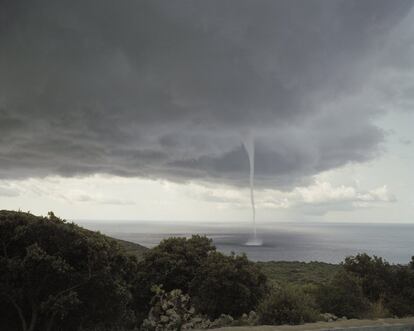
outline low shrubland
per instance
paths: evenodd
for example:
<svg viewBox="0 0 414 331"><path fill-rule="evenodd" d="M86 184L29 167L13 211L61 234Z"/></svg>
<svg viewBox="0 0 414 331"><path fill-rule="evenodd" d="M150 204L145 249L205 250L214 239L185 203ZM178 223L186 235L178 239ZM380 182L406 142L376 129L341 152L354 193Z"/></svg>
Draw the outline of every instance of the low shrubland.
<svg viewBox="0 0 414 331"><path fill-rule="evenodd" d="M210 239L202 236L187 238L168 238L151 250L134 249L133 244L115 240L99 233L90 231L60 219L51 213L46 217L38 217L24 212L0 211L0 325L9 331L66 330L178 330L236 325L279 324L298 324L322 319L329 320L339 317L355 318L400 317L414 314L414 258L408 265L393 265L378 257L361 254L347 258L339 265L321 263L283 262L256 263L249 261L245 255L225 255L218 252Z"/></svg>

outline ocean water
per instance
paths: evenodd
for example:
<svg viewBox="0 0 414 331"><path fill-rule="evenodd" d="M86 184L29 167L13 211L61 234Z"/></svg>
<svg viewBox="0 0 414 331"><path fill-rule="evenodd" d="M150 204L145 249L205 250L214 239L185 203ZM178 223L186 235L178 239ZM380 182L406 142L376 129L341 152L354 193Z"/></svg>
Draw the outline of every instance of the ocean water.
<svg viewBox="0 0 414 331"><path fill-rule="evenodd" d="M258 237L263 240L263 246L245 246L246 242L251 238L252 228L228 224L206 223L202 224L162 222L106 222L78 221L77 223L92 230L98 230L105 234L121 239L141 244L150 248L158 244L161 240L172 236L181 237L188 237L194 234L200 234L205 235L212 239L218 250L225 253L245 253L251 259L257 261L281 260L286 261L320 261L332 263L337 263L341 261L347 256L363 252L373 255L380 256L393 263L408 263L414 254L414 224L365 224L343 223L311 223L283 222L263 225L258 228Z"/></svg>

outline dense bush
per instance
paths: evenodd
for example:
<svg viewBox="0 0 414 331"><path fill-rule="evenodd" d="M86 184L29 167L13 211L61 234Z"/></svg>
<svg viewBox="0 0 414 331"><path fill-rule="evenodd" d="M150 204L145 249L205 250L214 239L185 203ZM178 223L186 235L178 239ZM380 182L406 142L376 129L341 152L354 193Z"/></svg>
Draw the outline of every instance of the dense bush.
<svg viewBox="0 0 414 331"><path fill-rule="evenodd" d="M275 324L286 323L296 324L305 321L301 316L306 312L313 311L309 316L314 316L315 311L313 303L308 297L314 298L319 311L323 313L331 313L340 317L345 316L349 318L376 318L394 316L401 317L414 314L414 257L408 265L392 265L381 258L364 254L347 257L341 265L333 278L326 277L327 282L318 284L314 282L308 283L300 282L301 294L291 290L279 290L267 297L260 305L258 311L261 323ZM306 279L306 273L300 277Z"/></svg>
<svg viewBox="0 0 414 331"><path fill-rule="evenodd" d="M243 313L247 313L254 309L264 294L266 289L266 278L257 265L249 261L245 255L239 256L234 255L226 256L220 253L215 252L208 255L208 256L201 265L190 285L190 293L196 308L202 313L207 314L210 318L215 318L223 314L229 314L235 317L240 317Z"/></svg>
<svg viewBox="0 0 414 331"><path fill-rule="evenodd" d="M360 280L355 276L344 271L343 271L336 274L333 280L328 284L320 286L316 293L316 301L318 304L321 311L325 313L326 312L332 313L340 317L345 316L349 318L357 318L362 317L369 307L369 302L363 293Z"/></svg>
<svg viewBox="0 0 414 331"><path fill-rule="evenodd" d="M265 298L260 304L257 311L259 316L259 320L260 324L280 325L281 324L301 324L307 322L313 322L318 319L319 313L315 308L315 304L310 296L297 288L292 287L288 287L278 288L274 288Z"/></svg>
<svg viewBox="0 0 414 331"><path fill-rule="evenodd" d="M389 315L404 316L414 314L414 277L413 258L410 264L404 266L398 265L391 265L386 261L379 257L375 256L371 257L366 254L359 254L353 257L347 257L343 265L346 271L359 279L361 283L362 289L364 294L370 302L371 308L368 317L383 317ZM384 316L378 316L380 312Z"/></svg>
<svg viewBox="0 0 414 331"><path fill-rule="evenodd" d="M374 302L383 298L390 291L390 287L393 281L393 270L392 266L381 258L376 256L371 257L364 253L345 258L343 266L346 271L354 275L360 279L364 294L370 301Z"/></svg>
<svg viewBox="0 0 414 331"><path fill-rule="evenodd" d="M211 240L205 237L195 235L188 239L184 238L171 238L163 240L160 244L147 252L144 258L140 263L140 269L145 276L145 278L155 284L162 284L164 289L168 291L175 289L181 289L184 293L188 292L190 283L197 273L200 267L204 262L209 254L215 250Z"/></svg>
<svg viewBox="0 0 414 331"><path fill-rule="evenodd" d="M395 266L393 274L393 280L386 298L385 305L386 307L392 315L401 316L414 315L414 269L412 263L409 267L403 266Z"/></svg>
<svg viewBox="0 0 414 331"><path fill-rule="evenodd" d="M37 217L27 213L18 212L0 211L0 323L6 330L74 330L80 327L87 328L133 325L135 318L131 306L131 289L137 269L136 261L131 257L125 256L116 242L100 234L85 230L71 223L67 223L51 214L47 217Z"/></svg>
<svg viewBox="0 0 414 331"><path fill-rule="evenodd" d="M185 293L189 293L197 309L211 318L215 318L224 313L239 316L253 309L257 304L264 292L266 278L255 264L247 260L246 256L228 256L215 252L215 248L207 237L194 236L188 239L184 238L170 238L162 241L160 245L147 252L139 265L139 279L141 285L135 299L141 303L138 310L145 311L149 309L148 303L152 295L150 288L155 285L162 285L167 292L175 289L180 289Z"/></svg>
<svg viewBox="0 0 414 331"><path fill-rule="evenodd" d="M106 329L138 326L148 314L152 295L151 290L152 285L162 284L165 291L180 290L186 294L191 292L200 311L214 318L226 312L238 316L253 309L263 294L266 280L256 265L243 256L226 256L216 252L211 240L200 236L189 238L171 238L163 241L156 247L148 251L140 262L131 256L126 256L116 241L98 233L86 230L58 218L51 214L47 217L37 217L27 213L0 211L0 323L11 330L43 330Z"/></svg>
<svg viewBox="0 0 414 331"><path fill-rule="evenodd" d="M333 313L339 316L373 318L396 316L405 316L414 314L414 273L413 262L407 265L391 265L386 261L379 257L374 256L372 257L364 253L353 256L347 257L342 264L343 271L337 274L330 283L322 285L316 293L316 299L322 311Z"/></svg>
<svg viewBox="0 0 414 331"><path fill-rule="evenodd" d="M199 236L193 236L190 238L169 238L164 240L157 246L146 252L143 259L139 264L139 271L137 275L139 285L134 292L134 299L136 310L144 312L140 319L145 318L149 308L149 303L153 295L151 289L157 285L162 285L165 291L171 291L175 289L179 289L185 293L189 293L189 287L191 282L196 275L201 265L210 253L216 251L211 240L205 237Z"/></svg>

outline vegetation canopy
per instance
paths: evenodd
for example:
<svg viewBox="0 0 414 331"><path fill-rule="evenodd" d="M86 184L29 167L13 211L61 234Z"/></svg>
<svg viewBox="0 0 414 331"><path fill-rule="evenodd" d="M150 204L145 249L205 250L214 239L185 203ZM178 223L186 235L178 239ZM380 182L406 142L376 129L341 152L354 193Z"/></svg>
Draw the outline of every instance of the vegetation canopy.
<svg viewBox="0 0 414 331"><path fill-rule="evenodd" d="M154 329L158 330L191 328L196 325L211 326L269 324L296 324L345 316L349 318L376 318L392 316L401 317L414 314L414 258L406 265L393 265L379 257L362 254L348 257L339 265L316 262L252 262L244 255L225 255L217 251L211 240L202 235L189 238L168 238L152 249L146 249L139 245L110 238L97 232L93 232L61 219L51 213L45 218L26 213L1 210L0 215L0 324L5 330L38 331L86 331Z"/></svg>
<svg viewBox="0 0 414 331"><path fill-rule="evenodd" d="M146 253L143 259L139 264L139 272L140 292L136 294L143 306L139 306L142 311L148 311L148 304L152 296L151 288L155 285L163 285L163 289L167 291L178 289L185 293L189 293L198 311L205 314L211 318L217 318L221 313L230 314L237 317L255 308L263 295L266 284L266 278L259 267L244 256L227 256L216 251L211 240L201 236L193 236L189 238L171 238L163 240L158 246Z"/></svg>
<svg viewBox="0 0 414 331"><path fill-rule="evenodd" d="M0 324L10 330L19 329L24 331L45 330L74 330L80 327L87 328L98 325L107 326L134 324L134 314L131 308L131 289L137 265L134 257L125 255L117 242L98 233L86 230L72 223L67 223L50 213L48 217L37 217L27 213L19 212L0 211L0 243L1 247L0 260Z"/></svg>

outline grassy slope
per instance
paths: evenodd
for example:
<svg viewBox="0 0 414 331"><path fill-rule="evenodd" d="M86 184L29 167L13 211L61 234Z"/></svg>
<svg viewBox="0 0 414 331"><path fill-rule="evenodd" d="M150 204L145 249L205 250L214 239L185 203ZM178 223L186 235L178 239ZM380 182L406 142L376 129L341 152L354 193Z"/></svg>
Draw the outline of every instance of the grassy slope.
<svg viewBox="0 0 414 331"><path fill-rule="evenodd" d="M340 265L332 264L321 262L308 262L310 263L301 262L270 261L271 262L257 262L261 267L264 273L265 273L269 280L279 283L289 283L298 285L327 283L341 267Z"/></svg>
<svg viewBox="0 0 414 331"><path fill-rule="evenodd" d="M132 242L126 241L119 239L111 238L114 239L116 241L123 247L127 254L135 255L138 259L141 259L143 255L148 249L147 247L137 244Z"/></svg>

